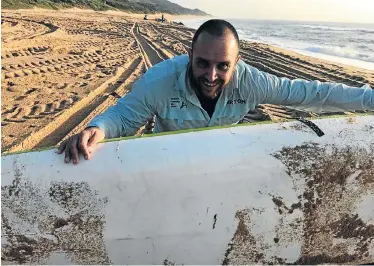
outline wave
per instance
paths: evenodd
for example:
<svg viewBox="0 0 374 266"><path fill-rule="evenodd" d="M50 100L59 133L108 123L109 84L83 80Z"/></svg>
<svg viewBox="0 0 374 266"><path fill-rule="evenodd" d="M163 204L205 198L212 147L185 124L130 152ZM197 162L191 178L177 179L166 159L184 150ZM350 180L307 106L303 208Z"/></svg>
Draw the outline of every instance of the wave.
<svg viewBox="0 0 374 266"><path fill-rule="evenodd" d="M351 28L335 27L329 26L315 25L311 25L303 24L305 25L300 25L300 27L313 29L316 30L320 30L339 31L348 31L352 32L373 33L374 35L374 29L362 28ZM296 25L291 25L294 26Z"/></svg>
<svg viewBox="0 0 374 266"><path fill-rule="evenodd" d="M307 22L294 22L281 23L274 21L269 21L233 20L232 22L235 26L239 35L240 39L258 42L276 46L311 56L344 63L359 66L366 68L374 69L374 25L366 24L361 25L357 24L323 24L319 23L314 24ZM201 25L203 21L189 21L184 24L196 28Z"/></svg>
<svg viewBox="0 0 374 266"><path fill-rule="evenodd" d="M365 61L374 63L374 55L371 55L363 54L355 50L350 48L334 47L333 47L312 46L308 47L302 49L309 52L324 54L334 56L347 58Z"/></svg>
<svg viewBox="0 0 374 266"><path fill-rule="evenodd" d="M258 33L249 31L249 30L242 29L238 28L239 29L236 29L239 36L239 39L244 40L256 41L265 42L265 39L261 36L258 35Z"/></svg>
<svg viewBox="0 0 374 266"><path fill-rule="evenodd" d="M240 35L247 35L248 33L248 31L247 30L243 30L238 28L236 30L239 36Z"/></svg>
<svg viewBox="0 0 374 266"><path fill-rule="evenodd" d="M298 42L288 40L284 38L273 38L273 36L265 38L254 33L250 34L242 32L239 35L240 39L258 42L265 43L271 45L278 46L286 49L297 50L303 50L309 52L327 55L344 58L352 59L374 63L374 53L372 53L370 47L363 45L357 46L358 50L352 48L335 46L331 46L317 45L309 42ZM368 49L370 51L364 51Z"/></svg>

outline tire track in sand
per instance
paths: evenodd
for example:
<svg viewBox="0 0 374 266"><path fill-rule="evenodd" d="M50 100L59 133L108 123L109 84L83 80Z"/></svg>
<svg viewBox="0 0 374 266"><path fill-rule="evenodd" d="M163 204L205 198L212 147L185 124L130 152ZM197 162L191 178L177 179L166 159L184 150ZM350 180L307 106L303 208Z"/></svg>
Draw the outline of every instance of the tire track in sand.
<svg viewBox="0 0 374 266"><path fill-rule="evenodd" d="M87 21L80 16L76 19L68 19L50 14L33 14L29 12L22 14L10 12L13 22L2 22L2 28L7 30L5 37L11 42L6 50L2 50L2 83L7 101L2 106L2 114L3 135L2 137L3 151L14 151L52 145L56 144L88 115L99 106L109 97L117 99L114 95L120 95L125 93L119 87L127 78L141 75L144 67L140 58L140 52L130 31L133 22L120 20L102 23L94 18L88 17ZM59 34L51 34L44 39L45 33L49 33L51 28L30 21L50 23L61 29ZM70 29L81 31L73 36L68 33ZM122 67L132 65L121 74ZM21 41L30 37L29 41ZM14 41L17 37L21 42Z"/></svg>
<svg viewBox="0 0 374 266"><path fill-rule="evenodd" d="M39 21L31 19L23 18L17 18L17 23L21 22L26 23L24 22L33 23L42 26L42 28L35 32L37 33L28 34L15 38L12 40L23 39L30 39L35 37L44 35L52 33L58 30L60 28L59 27L51 23L43 21ZM9 22L14 21L14 18L9 17L5 16L2 15L2 20L6 20ZM29 27L29 25L26 25L24 26Z"/></svg>
<svg viewBox="0 0 374 266"><path fill-rule="evenodd" d="M166 56L163 55L155 48L150 43L139 31L139 27L138 23L135 23L132 31L140 49L143 55L143 57L148 69L154 65L158 63L167 59Z"/></svg>
<svg viewBox="0 0 374 266"><path fill-rule="evenodd" d="M171 57L170 55L168 56L166 52L156 45L152 44L151 40L144 36L139 31L139 27L135 22L131 30L131 31L135 40L139 47L142 59L138 58L134 61L123 76L124 77L118 79L116 88L109 93L102 96L100 102L97 102L91 112L85 116L83 120L78 117L79 113L70 119L73 121L82 121L65 135L65 132L58 133L54 132L35 147L42 147L54 145L57 137L59 140L61 135L63 138L59 143L69 137L82 131L94 117L107 110L111 106L115 105L117 103L118 99L122 97L131 90L133 84L139 76L155 64ZM144 131L144 126L139 129L139 135Z"/></svg>
<svg viewBox="0 0 374 266"><path fill-rule="evenodd" d="M133 60L128 60L131 62L126 65L126 69L122 67L117 68L115 75L102 84L93 91L92 91L84 98L79 101L69 108L65 110L51 122L36 132L27 137L19 143L9 148L8 152L14 152L22 150L51 146L55 145L60 140L84 119L84 117L88 116L90 112L103 102L102 94L113 92L116 88L115 84L118 79L123 79L127 68L130 67Z"/></svg>
<svg viewBox="0 0 374 266"><path fill-rule="evenodd" d="M119 79L118 84L116 89L112 92L103 96L103 99L100 105L99 105L72 130L64 137L61 141L65 140L71 136L80 132L85 129L92 119L96 116L106 111L110 107L116 104L118 100L127 94L131 90L132 86L137 79L144 71L145 66L143 61L140 57L136 59L124 75L127 78Z"/></svg>

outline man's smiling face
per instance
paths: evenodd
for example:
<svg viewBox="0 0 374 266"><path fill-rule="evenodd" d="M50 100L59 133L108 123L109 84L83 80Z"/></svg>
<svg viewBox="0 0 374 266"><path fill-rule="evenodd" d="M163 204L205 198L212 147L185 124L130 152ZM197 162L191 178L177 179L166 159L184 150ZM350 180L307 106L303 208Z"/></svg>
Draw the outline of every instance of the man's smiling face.
<svg viewBox="0 0 374 266"><path fill-rule="evenodd" d="M191 83L197 94L205 98L210 99L215 99L227 85L231 79L237 63L239 59L239 49L238 44L234 36L230 32L226 32L223 36L218 37L210 34L207 32L202 32L196 41L193 45L193 49L190 53L190 61L192 73Z"/></svg>

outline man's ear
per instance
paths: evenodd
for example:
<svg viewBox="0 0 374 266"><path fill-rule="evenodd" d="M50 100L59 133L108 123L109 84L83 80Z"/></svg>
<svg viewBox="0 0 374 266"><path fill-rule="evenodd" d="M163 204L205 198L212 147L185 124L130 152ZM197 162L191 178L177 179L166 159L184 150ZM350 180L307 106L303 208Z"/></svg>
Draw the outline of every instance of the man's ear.
<svg viewBox="0 0 374 266"><path fill-rule="evenodd" d="M237 57L236 61L236 65L238 63L241 58L240 53Z"/></svg>

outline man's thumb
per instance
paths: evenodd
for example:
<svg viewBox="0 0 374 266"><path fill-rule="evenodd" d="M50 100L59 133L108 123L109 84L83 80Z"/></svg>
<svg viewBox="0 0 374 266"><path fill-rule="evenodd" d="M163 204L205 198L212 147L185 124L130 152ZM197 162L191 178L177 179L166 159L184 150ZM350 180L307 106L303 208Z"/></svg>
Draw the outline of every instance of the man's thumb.
<svg viewBox="0 0 374 266"><path fill-rule="evenodd" d="M92 136L90 138L88 142L88 145L87 145L89 149L95 147L97 143L103 139L104 138L97 133L99 132L94 132Z"/></svg>

